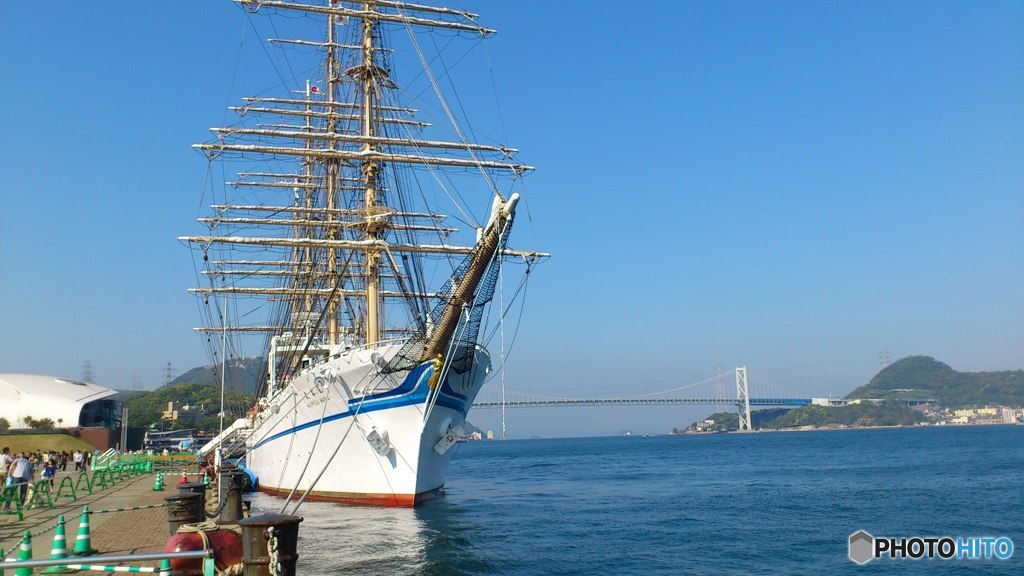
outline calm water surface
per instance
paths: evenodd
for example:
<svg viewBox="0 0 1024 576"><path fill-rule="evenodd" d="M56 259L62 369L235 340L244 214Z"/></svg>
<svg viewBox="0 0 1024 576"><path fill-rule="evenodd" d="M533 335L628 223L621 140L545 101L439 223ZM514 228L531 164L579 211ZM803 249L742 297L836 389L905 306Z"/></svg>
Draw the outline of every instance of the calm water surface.
<svg viewBox="0 0 1024 576"><path fill-rule="evenodd" d="M599 438L468 443L460 445L449 475L447 495L414 510L343 507L316 503L303 506L300 535L299 574L448 574L543 575L596 574L632 575L675 574L1024 574L1024 425L819 432ZM847 560L847 537L858 529L885 536L1010 536L1017 548L1011 561L876 560L862 567ZM255 508L276 512L281 501L260 495Z"/></svg>

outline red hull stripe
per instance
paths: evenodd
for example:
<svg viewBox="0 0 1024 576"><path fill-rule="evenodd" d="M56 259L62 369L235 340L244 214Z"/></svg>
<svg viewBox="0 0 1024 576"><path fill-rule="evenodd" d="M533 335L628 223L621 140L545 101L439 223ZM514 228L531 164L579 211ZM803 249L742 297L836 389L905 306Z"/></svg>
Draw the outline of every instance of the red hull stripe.
<svg viewBox="0 0 1024 576"><path fill-rule="evenodd" d="M417 494L354 493L342 492L327 492L319 491L313 492L307 497L307 501L319 501L368 506L397 507L412 507L419 503L436 497L442 488L440 487ZM260 486L260 491L275 496L286 498L291 491ZM294 498L301 497L304 492L296 490Z"/></svg>

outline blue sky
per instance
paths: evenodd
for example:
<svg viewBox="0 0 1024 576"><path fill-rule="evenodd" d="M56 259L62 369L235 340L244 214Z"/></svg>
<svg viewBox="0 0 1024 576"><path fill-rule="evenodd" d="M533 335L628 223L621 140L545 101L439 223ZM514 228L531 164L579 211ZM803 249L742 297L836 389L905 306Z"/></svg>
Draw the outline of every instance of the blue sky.
<svg viewBox="0 0 1024 576"><path fill-rule="evenodd" d="M1018 2L638 2L530 2L468 3L498 34L486 43L501 115L489 80L459 90L466 104L483 101L480 130L521 149L520 159L538 167L525 183L529 219L520 218L512 243L556 255L532 275L525 313L505 378L509 388L558 396L619 395L656 391L713 375L715 364L744 365L774 382L814 395L842 395L877 373L882 348L894 358L925 353L964 371L1024 369L1024 5ZM0 3L0 134L4 208L0 213L0 371L80 376L83 361L91 360L98 384L120 388L156 386L168 361L180 372L207 360L201 340L191 332L200 314L187 289L196 282L191 255L175 238L193 231L207 164L189 146L208 138L207 128L225 122L224 108L269 85L264 50L241 11L227 0L164 3ZM512 411L509 426L514 436L616 433L620 429L661 432L704 415L701 409L597 409ZM478 424L496 429L495 412L473 414Z"/></svg>

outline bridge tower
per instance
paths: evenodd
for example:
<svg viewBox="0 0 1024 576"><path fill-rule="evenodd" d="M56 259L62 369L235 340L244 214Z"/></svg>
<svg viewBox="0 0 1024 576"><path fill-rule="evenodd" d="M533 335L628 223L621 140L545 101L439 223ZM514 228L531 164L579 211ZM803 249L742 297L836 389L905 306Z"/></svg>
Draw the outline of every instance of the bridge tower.
<svg viewBox="0 0 1024 576"><path fill-rule="evenodd" d="M739 431L748 431L752 430L751 421L749 391L746 366L735 368L737 395L737 405L739 424Z"/></svg>

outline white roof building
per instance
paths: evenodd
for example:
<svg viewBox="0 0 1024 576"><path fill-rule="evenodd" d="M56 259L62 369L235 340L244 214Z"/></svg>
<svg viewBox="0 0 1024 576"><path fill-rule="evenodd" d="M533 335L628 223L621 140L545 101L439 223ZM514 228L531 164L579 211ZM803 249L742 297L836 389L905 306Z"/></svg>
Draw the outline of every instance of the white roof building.
<svg viewBox="0 0 1024 576"><path fill-rule="evenodd" d="M27 416L37 420L49 418L59 427L78 427L105 426L113 423L105 421L109 416L103 408L104 402L91 403L115 395L116 391L98 385L44 375L16 374L0 374L0 416L8 421L12 429L29 427L24 421ZM120 413L113 417L120 420Z"/></svg>

